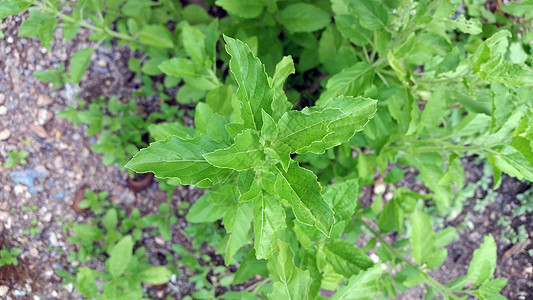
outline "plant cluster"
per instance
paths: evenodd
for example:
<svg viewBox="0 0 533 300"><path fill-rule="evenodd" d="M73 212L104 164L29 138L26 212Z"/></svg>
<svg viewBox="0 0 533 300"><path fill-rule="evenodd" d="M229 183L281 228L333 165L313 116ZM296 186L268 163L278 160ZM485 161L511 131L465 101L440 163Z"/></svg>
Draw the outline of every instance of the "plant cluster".
<svg viewBox="0 0 533 300"><path fill-rule="evenodd" d="M267 278L263 283L236 294L229 293L226 298L319 299L321 289L336 290L333 299L388 299L415 285L426 285L426 298L465 299L471 295L483 299L502 299L498 293L505 285L505 279L492 279L496 263L496 243L490 234L474 253L467 274L447 284L440 283L427 274L430 269L438 268L447 257L446 245L458 235L453 227L433 231L434 220L462 208L465 173L460 157L477 155L493 168L493 188L500 186L502 173L533 182L533 56L530 1L513 2L491 13L478 0L387 0L241 1L229 0L205 1L205 8L195 4L183 5L178 1L102 0L67 2L52 0L7 0L0 3L0 18L29 9L29 18L20 26L19 36L37 38L49 49L55 28L61 25L64 38L70 41L83 26L92 32L90 39L101 44L116 40L143 55L129 60L129 67L144 83L133 97L159 93L169 103L158 117L143 119L135 115L134 99L127 105L115 99L93 101L87 110L71 109L62 114L75 123L89 123L89 134L101 132L95 150L105 152L105 163L125 163L138 148L144 147L124 166L134 172L153 172L167 187L190 184L208 191L191 206L186 217L190 223L212 223L220 220L226 232L216 244L226 263L239 265L232 282L237 285L257 275ZM135 236L128 231L139 224L116 232L118 211L108 208L103 219L104 231L97 225L77 225L75 233L87 246L105 239L109 262L120 251L132 254ZM67 67L37 72L34 76L59 86L66 81L79 82L90 61L93 47L75 52ZM430 193L423 194L395 185L404 175L404 167L414 167ZM128 263L106 262L109 286L116 287L117 279L143 256L129 255ZM357 200L362 185L374 185L376 174L385 179L369 206ZM194 104L194 128L181 125L177 106ZM90 297L97 294L92 283L96 273L85 269L82 282L91 282ZM372 237L362 248L354 244L363 235ZM367 257L370 250L378 256L377 262Z"/></svg>
<svg viewBox="0 0 533 300"><path fill-rule="evenodd" d="M92 299L142 299L144 294L141 283L162 284L168 281L173 273L164 266L153 266L148 263L145 247L135 245L142 239L142 230L152 225L150 216L141 217L139 210L135 208L127 217L126 211L110 204L108 200L106 190L97 194L86 188L85 193L85 199L80 203L80 207L89 207L96 217L87 224L69 223L64 226L64 230L74 233L66 239L77 247L76 251L70 249L68 259L69 263L76 261L85 265L92 259L105 261L105 272L84 266L79 266L69 270L59 270L58 274L65 278L64 284L72 283L85 297ZM96 280L102 283L101 289L97 285Z"/></svg>
<svg viewBox="0 0 533 300"><path fill-rule="evenodd" d="M23 150L20 151L16 149L13 150L7 153L8 158L5 162L4 164L4 168L8 169L13 167L20 163L22 165L26 165L27 163L26 158L29 154L27 151Z"/></svg>
<svg viewBox="0 0 533 300"><path fill-rule="evenodd" d="M20 248L14 248L10 249L8 248L4 245L0 251L0 267L7 265L13 265L17 266L18 265L18 261L17 256L20 254L21 250Z"/></svg>

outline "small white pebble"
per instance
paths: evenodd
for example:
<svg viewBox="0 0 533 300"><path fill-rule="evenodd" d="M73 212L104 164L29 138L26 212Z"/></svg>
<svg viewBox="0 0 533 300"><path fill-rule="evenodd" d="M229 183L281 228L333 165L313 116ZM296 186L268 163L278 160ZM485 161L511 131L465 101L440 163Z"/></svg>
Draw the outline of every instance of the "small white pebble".
<svg viewBox="0 0 533 300"><path fill-rule="evenodd" d="M10 36L8 37L7 37L6 41L9 43L13 43L14 41L12 37Z"/></svg>
<svg viewBox="0 0 533 300"><path fill-rule="evenodd" d="M47 49L43 47L41 47L40 52L43 54L47 53Z"/></svg>

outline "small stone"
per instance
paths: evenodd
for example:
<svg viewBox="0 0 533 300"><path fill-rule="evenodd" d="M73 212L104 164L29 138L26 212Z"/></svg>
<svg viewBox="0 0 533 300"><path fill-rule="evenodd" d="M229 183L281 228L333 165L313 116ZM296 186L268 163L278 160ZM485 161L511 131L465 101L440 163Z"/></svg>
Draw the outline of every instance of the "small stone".
<svg viewBox="0 0 533 300"><path fill-rule="evenodd" d="M156 243L160 245L164 245L165 244L165 240L164 238L160 236L156 236L154 240L155 240Z"/></svg>
<svg viewBox="0 0 533 300"><path fill-rule="evenodd" d="M38 97L37 101L37 105L40 107L48 106L49 105L53 103L53 102L52 98L47 95L41 94Z"/></svg>
<svg viewBox="0 0 533 300"><path fill-rule="evenodd" d="M11 135L11 134L10 130L6 128L6 129L0 131L0 141L3 141L8 139Z"/></svg>
<svg viewBox="0 0 533 300"><path fill-rule="evenodd" d="M37 120L40 125L44 125L49 121L52 119L53 115L51 112L45 109L39 109L38 113L37 114Z"/></svg>
<svg viewBox="0 0 533 300"><path fill-rule="evenodd" d="M25 296L26 294L26 292L25 291L13 290L13 293L12 291L13 296L18 297Z"/></svg>
<svg viewBox="0 0 533 300"><path fill-rule="evenodd" d="M0 104L3 104L5 102L6 96L4 94L0 93Z"/></svg>
<svg viewBox="0 0 533 300"><path fill-rule="evenodd" d="M9 217L10 216L8 212L0 211L0 221L3 223L7 221Z"/></svg>
<svg viewBox="0 0 533 300"><path fill-rule="evenodd" d="M7 107L5 106L0 106L0 115L6 115L7 113Z"/></svg>
<svg viewBox="0 0 533 300"><path fill-rule="evenodd" d="M46 213L42 219L43 222L48 223L51 221L52 215L49 211L48 213Z"/></svg>
<svg viewBox="0 0 533 300"><path fill-rule="evenodd" d="M16 195L19 195L23 193L25 189L25 186L20 184L18 184L14 187L14 191Z"/></svg>
<svg viewBox="0 0 533 300"><path fill-rule="evenodd" d="M33 133L34 133L38 136L42 138L47 138L48 136L47 132L46 131L42 126L33 124L29 126Z"/></svg>
<svg viewBox="0 0 533 300"><path fill-rule="evenodd" d="M73 285L74 284L70 283L66 285L65 286L65 287L69 293L72 293L73 289Z"/></svg>
<svg viewBox="0 0 533 300"><path fill-rule="evenodd" d="M34 257L38 257L39 256L39 252L36 248L32 248L29 252L30 256Z"/></svg>
<svg viewBox="0 0 533 300"><path fill-rule="evenodd" d="M33 297L34 300L40 300L40 297L35 295Z"/></svg>
<svg viewBox="0 0 533 300"><path fill-rule="evenodd" d="M49 240L50 246L54 247L58 247L59 246L57 237L55 233L53 232L51 232L49 238Z"/></svg>
<svg viewBox="0 0 533 300"><path fill-rule="evenodd" d="M107 62L105 60L101 59L99 59L97 63L98 66L103 67L107 67Z"/></svg>
<svg viewBox="0 0 533 300"><path fill-rule="evenodd" d="M382 183L378 183L374 185L374 194L381 194L385 192L386 188L386 184Z"/></svg>
<svg viewBox="0 0 533 300"><path fill-rule="evenodd" d="M5 296L9 290L9 287L3 285L1 286L0 287L0 296Z"/></svg>

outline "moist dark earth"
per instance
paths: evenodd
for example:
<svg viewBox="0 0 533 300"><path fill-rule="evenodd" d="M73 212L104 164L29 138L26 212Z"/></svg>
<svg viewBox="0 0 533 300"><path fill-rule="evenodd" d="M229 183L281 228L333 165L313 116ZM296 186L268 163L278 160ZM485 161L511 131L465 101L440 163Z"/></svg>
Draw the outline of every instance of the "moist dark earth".
<svg viewBox="0 0 533 300"><path fill-rule="evenodd" d="M100 156L89 149L96 139L86 134L86 126L74 128L70 122L57 117L57 113L78 102L100 96L129 99L140 83L127 69L128 57L136 55L126 47L119 47L113 44L97 48L80 85L68 84L57 90L33 77L33 71L58 67L78 50L89 46L88 32L82 31L73 42L64 42L58 28L51 52L45 50L38 41L16 37L23 16L7 18L3 23L5 37L0 43L0 162L5 162L9 151L16 149L29 151L27 164L8 169L0 168L0 246L22 248L18 266L0 266L0 299L72 299L82 297L71 285L62 285L62 279L56 274L56 270L73 268L67 261L67 251L75 248L67 242L62 226L70 221L83 222L93 217L90 213L77 213L71 208L76 192L85 185L95 191L108 190L112 202L127 210L137 207L144 214L156 212L157 205L166 201L166 193L159 190L157 180L146 190L135 193L128 188L128 174L115 165L104 167ZM484 199L486 192L478 189L466 202L462 213L443 221L445 225L457 227L460 238L448 245L448 258L443 266L431 273L439 281L445 283L458 276L465 274L473 252L481 243L484 236L490 233L495 237L498 247L498 264L495 276L507 278L508 283L502 294L510 299L533 299L533 261L528 252L532 247L533 217L527 214L513 219L509 227L502 227L496 223L501 214L510 215L511 207L521 205L515 197L530 188L528 184L505 176L495 199L482 210L474 210L475 204ZM146 289L152 297L159 299L169 296L174 299L179 299L192 292L193 286L185 277L175 278L160 291L146 285ZM171 243L159 237L148 238L143 239L152 263L164 263L156 259L160 253L168 253ZM483 174L483 167L473 158L463 160L468 182L476 182ZM180 187L173 192L172 203L176 205L183 201L194 202L200 193L188 187ZM172 225L173 243L190 245L190 241L183 230L188 224L180 217L178 224ZM511 229L525 225L526 232L522 242L513 243L500 239L500 234L506 235ZM155 97L138 98L139 113L143 114L158 109L160 101ZM414 190L424 190L423 184L415 178L416 170L411 170L399 184ZM400 296L404 299L418 299L422 297L423 287ZM372 201L372 187L365 187L361 201ZM39 233L33 235L21 232L32 227L40 229ZM33 204L38 208L34 211L23 209ZM205 253L213 254L213 249L205 248ZM94 263L94 268L103 268L102 264ZM35 217L38 223L30 224Z"/></svg>

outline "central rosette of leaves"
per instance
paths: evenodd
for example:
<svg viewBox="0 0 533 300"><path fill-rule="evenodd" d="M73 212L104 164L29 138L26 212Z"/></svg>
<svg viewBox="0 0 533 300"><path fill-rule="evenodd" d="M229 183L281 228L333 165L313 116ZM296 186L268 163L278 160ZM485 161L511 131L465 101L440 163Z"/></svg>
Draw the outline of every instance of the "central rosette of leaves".
<svg viewBox="0 0 533 300"><path fill-rule="evenodd" d="M254 246L257 259L266 259L272 256L280 247L276 233L286 228L286 207L290 207L297 221L308 230L313 227L324 235L329 237L334 224L345 221L352 214L342 212L356 205L340 205L337 209L334 197L325 197L314 173L291 159L291 154L318 153L347 141L371 119L376 111L377 101L367 98L342 96L322 101L320 106L307 107L300 111L293 109L283 90L283 85L288 76L295 72L291 56L285 57L277 64L273 78L268 76L262 63L252 52L249 47L240 41L225 36L226 50L231 56L230 69L238 86L236 97L238 104L233 114L231 123L201 102L196 109L196 129L193 136L184 134L187 138L172 136L163 141L156 142L136 154L126 167L137 172L154 172L157 178L171 178L181 183L212 189L198 201L191 211L204 215L206 222L214 218L206 213L216 214L214 221L222 216L224 225L229 235L225 245L226 263L231 263L237 250L250 242L249 230L253 220Z"/></svg>

